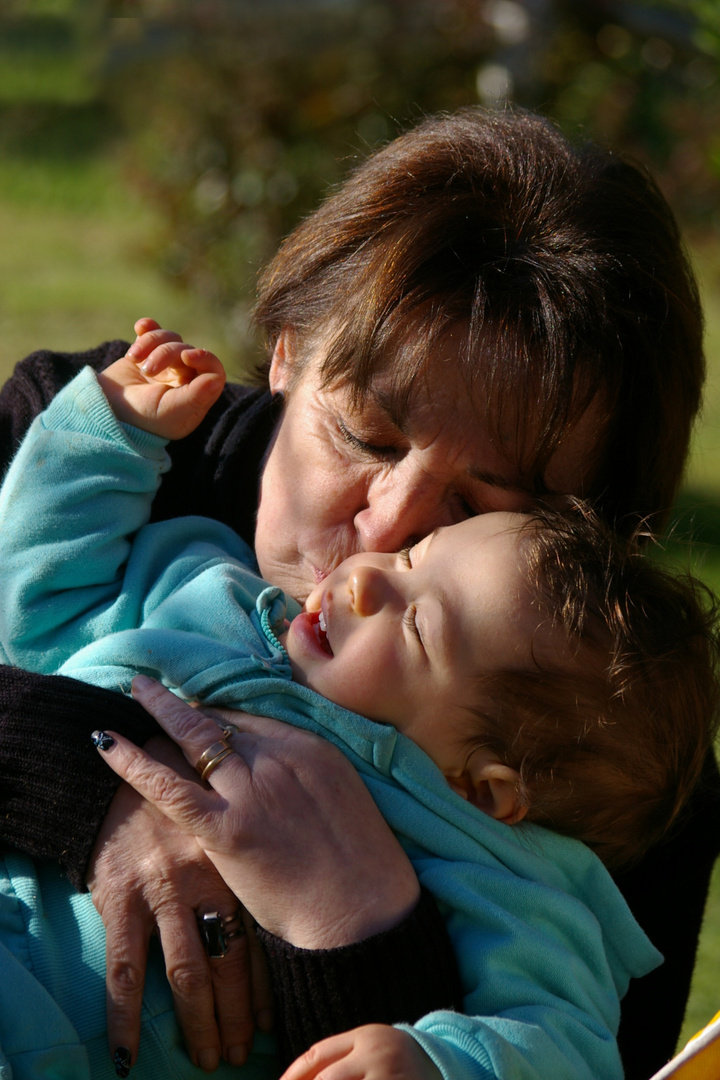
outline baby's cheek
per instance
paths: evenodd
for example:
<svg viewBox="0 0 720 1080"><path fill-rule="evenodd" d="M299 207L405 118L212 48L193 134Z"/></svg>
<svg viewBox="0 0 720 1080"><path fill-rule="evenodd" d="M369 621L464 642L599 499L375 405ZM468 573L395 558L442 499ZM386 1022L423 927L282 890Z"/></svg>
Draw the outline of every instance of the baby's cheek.
<svg viewBox="0 0 720 1080"><path fill-rule="evenodd" d="M345 699L344 706L370 719L384 723L394 723L397 718L397 700L405 701L408 689L405 673L401 670L392 654L383 656L369 657L359 661L345 680L342 689Z"/></svg>

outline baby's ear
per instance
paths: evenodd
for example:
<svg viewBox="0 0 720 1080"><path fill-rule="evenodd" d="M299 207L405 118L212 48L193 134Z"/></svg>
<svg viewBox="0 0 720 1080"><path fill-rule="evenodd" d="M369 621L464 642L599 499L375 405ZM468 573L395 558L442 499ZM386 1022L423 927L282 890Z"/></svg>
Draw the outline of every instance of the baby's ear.
<svg viewBox="0 0 720 1080"><path fill-rule="evenodd" d="M502 763L486 748L478 748L470 756L462 773L454 776L446 774L446 779L455 792L475 805L478 809L499 821L509 824L516 824L524 818L527 812L527 806L521 802L519 795L519 785L520 777L517 771Z"/></svg>

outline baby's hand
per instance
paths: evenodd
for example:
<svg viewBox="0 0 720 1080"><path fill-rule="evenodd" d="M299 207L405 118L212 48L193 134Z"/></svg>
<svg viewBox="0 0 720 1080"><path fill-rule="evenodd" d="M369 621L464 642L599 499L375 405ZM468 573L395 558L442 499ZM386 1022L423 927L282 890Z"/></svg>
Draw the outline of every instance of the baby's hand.
<svg viewBox="0 0 720 1080"><path fill-rule="evenodd" d="M153 320L141 319L134 325L138 337L126 355L101 372L98 378L114 412L120 420L167 439L180 439L197 427L221 393L225 382L225 374L222 364L214 354L204 349L197 349L183 342L178 334L164 330Z"/></svg>
<svg viewBox="0 0 720 1080"><path fill-rule="evenodd" d="M288 1068L280 1080L314 1080L322 1074L322 1080L443 1080L439 1070L412 1036L387 1025L371 1024L326 1039L314 1045Z"/></svg>

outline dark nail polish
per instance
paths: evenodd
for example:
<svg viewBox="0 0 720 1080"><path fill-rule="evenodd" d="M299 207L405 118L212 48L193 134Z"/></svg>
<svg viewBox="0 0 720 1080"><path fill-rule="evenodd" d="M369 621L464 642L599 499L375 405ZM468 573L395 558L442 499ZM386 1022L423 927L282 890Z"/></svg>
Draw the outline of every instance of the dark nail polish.
<svg viewBox="0 0 720 1080"><path fill-rule="evenodd" d="M129 1075L131 1064L131 1055L129 1050L124 1047L117 1047L114 1053L113 1059L116 1073L118 1077L125 1078ZM99 735L104 733L95 733Z"/></svg>
<svg viewBox="0 0 720 1080"><path fill-rule="evenodd" d="M92 733L91 738L96 747L103 751L107 751L114 744L115 740L108 734L102 731L97 730Z"/></svg>

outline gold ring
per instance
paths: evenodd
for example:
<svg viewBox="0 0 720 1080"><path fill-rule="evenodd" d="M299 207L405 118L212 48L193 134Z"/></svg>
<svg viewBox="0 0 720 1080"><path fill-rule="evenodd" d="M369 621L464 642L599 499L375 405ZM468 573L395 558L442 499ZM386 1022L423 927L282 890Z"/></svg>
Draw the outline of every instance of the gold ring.
<svg viewBox="0 0 720 1080"><path fill-rule="evenodd" d="M232 748L224 737L209 746L202 754L195 765L195 770L199 773L202 780L205 780L220 763L225 758L234 752Z"/></svg>
<svg viewBox="0 0 720 1080"><path fill-rule="evenodd" d="M232 747L228 747L208 762L200 776L203 781L207 779L219 764L228 756L234 753Z"/></svg>

